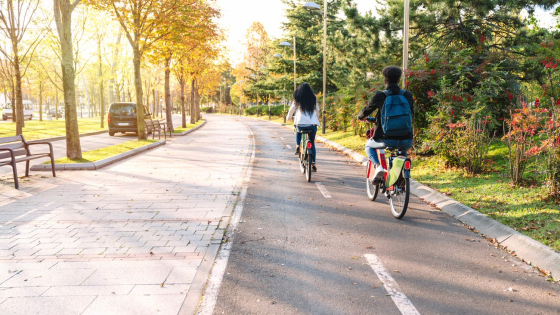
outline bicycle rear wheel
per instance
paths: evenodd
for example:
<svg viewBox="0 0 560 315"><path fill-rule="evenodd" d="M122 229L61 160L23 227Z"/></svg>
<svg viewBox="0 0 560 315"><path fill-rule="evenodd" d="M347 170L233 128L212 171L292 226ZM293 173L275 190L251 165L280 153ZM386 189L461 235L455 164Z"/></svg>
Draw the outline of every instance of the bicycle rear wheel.
<svg viewBox="0 0 560 315"><path fill-rule="evenodd" d="M312 161L313 155L312 153L308 153L307 156L306 174L306 178L307 182L310 182L311 178L312 168Z"/></svg>
<svg viewBox="0 0 560 315"><path fill-rule="evenodd" d="M390 204L392 213L395 218L399 219L403 218L407 210L409 201L410 193L410 178L400 178L394 186L393 185L394 189L390 193Z"/></svg>
<svg viewBox="0 0 560 315"><path fill-rule="evenodd" d="M366 178L366 189L368 198L372 201L375 201L378 195L379 189L379 184L373 184L371 180L368 178Z"/></svg>

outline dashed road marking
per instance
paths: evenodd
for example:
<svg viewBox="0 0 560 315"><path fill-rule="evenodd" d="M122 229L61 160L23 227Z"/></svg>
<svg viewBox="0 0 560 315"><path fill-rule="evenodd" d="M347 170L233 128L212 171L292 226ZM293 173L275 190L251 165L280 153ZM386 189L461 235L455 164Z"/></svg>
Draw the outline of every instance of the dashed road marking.
<svg viewBox="0 0 560 315"><path fill-rule="evenodd" d="M283 140L286 140L282 137L279 137Z"/></svg>
<svg viewBox="0 0 560 315"><path fill-rule="evenodd" d="M286 146L288 149L292 149L292 147L291 146L286 144Z"/></svg>
<svg viewBox="0 0 560 315"><path fill-rule="evenodd" d="M420 314L403 292L399 292L401 291L398 285L394 279L390 274L383 266L375 254L365 254L364 256L368 262L368 263L377 275L390 295L396 305L400 311L404 315L420 315Z"/></svg>
<svg viewBox="0 0 560 315"><path fill-rule="evenodd" d="M327 189L320 183L322 182L316 182L316 185L321 192L325 198L329 199L333 197L329 194L329 193Z"/></svg>

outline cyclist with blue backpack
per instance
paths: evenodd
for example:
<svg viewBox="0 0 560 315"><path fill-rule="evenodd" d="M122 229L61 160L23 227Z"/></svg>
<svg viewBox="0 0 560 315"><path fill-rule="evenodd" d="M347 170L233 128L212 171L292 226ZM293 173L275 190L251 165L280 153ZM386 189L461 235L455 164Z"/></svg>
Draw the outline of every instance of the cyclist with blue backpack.
<svg viewBox="0 0 560 315"><path fill-rule="evenodd" d="M385 170L380 164L377 152L377 149L384 149L388 147L395 148L402 152L406 156L408 149L412 148L413 140L413 132L412 128L414 99L412 93L401 89L398 83L402 75L402 69L396 66L387 66L382 71L385 82L386 90L377 92L367 106L363 108L357 118L365 122L370 114L377 110L375 119L376 125L373 133L366 142L365 150L368 157L375 165L374 179L380 179L385 175Z"/></svg>

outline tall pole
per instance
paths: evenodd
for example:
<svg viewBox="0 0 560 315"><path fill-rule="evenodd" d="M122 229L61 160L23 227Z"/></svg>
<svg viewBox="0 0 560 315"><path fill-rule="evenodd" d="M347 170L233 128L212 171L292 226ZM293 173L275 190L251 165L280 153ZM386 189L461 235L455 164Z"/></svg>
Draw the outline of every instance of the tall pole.
<svg viewBox="0 0 560 315"><path fill-rule="evenodd" d="M295 91L297 87L296 84L296 37L294 34L293 38L294 56L293 55L294 61L294 91Z"/></svg>
<svg viewBox="0 0 560 315"><path fill-rule="evenodd" d="M404 3L404 17L403 40L403 72L405 72L408 68L408 55L409 33L409 18L410 4L410 0L405 0ZM404 74L403 73L402 82L402 86L404 89L406 80L406 75Z"/></svg>
<svg viewBox="0 0 560 315"><path fill-rule="evenodd" d="M322 116L322 134L325 134L326 124L326 119L325 115L326 113L325 109L326 97L326 75L327 41L327 0L325 0L324 3L324 16L323 49L323 98L322 102L323 107Z"/></svg>

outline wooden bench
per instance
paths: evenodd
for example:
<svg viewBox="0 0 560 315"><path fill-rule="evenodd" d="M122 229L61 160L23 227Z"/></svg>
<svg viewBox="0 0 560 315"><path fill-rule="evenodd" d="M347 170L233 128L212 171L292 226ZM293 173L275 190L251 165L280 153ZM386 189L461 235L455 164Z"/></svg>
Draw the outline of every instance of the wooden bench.
<svg viewBox="0 0 560 315"><path fill-rule="evenodd" d="M167 130L169 133L170 139L172 136L172 132L170 128L170 126L168 126L167 121L165 119L164 119L157 120L161 127L164 131L165 139Z"/></svg>
<svg viewBox="0 0 560 315"><path fill-rule="evenodd" d="M158 133L158 137L160 140L161 136L161 130L162 132L163 130L165 139L166 139L167 135L166 131L169 131L170 138L171 136L171 132L170 128L168 128L166 120L160 120L148 118L144 120L145 122L147 133L152 133L152 138L153 140L155 136L154 134L156 130Z"/></svg>
<svg viewBox="0 0 560 315"><path fill-rule="evenodd" d="M15 184L15 188L19 189L17 170L16 163L22 162L26 162L26 170L25 177L29 176L30 162L31 160L45 157L50 157L53 177L56 177L53 150L52 144L48 142L37 142L27 143L22 134L17 136L7 137L0 138L0 166L4 166L8 165L12 166ZM49 146L49 153L38 153L32 154L30 150L31 145L45 144Z"/></svg>
<svg viewBox="0 0 560 315"><path fill-rule="evenodd" d="M146 128L147 134L152 133L152 138L153 140L155 136L155 132L158 132L158 138L161 139L161 126L157 120L155 120L155 121L149 118L148 118L144 120Z"/></svg>

